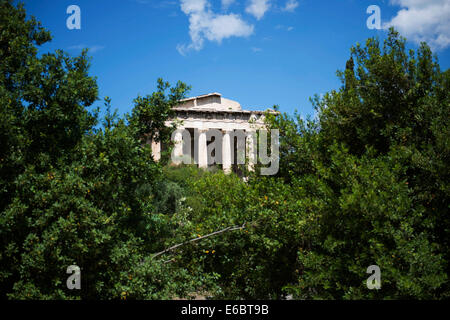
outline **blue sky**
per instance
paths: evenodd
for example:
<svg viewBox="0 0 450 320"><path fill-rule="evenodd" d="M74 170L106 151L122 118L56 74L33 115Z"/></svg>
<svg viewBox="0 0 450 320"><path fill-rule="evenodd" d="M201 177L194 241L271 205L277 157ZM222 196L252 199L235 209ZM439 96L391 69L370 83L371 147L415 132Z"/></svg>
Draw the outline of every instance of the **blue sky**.
<svg viewBox="0 0 450 320"><path fill-rule="evenodd" d="M418 41L425 40L432 44L443 69L450 68L450 0L330 0L324 1L310 0L53 0L25 0L27 13L38 18L53 35L52 42L43 46L40 52L62 49L76 56L83 47L89 47L92 58L91 74L98 77L100 99L110 95L114 107L122 114L132 110L132 100L138 95L153 93L158 76L172 83L180 80L192 86L191 96L220 91L223 96L240 102L243 108L251 110L266 109L277 103L281 111L291 113L296 109L303 115L315 113L308 98L338 88L340 84L336 76L336 70L344 68L351 46L373 36L385 37L386 33L383 29L369 29L365 23L371 14L365 13L370 4L379 6L382 26L393 25L411 40L407 45L416 49ZM65 23L69 16L66 12L68 5L78 5L81 11L81 30L69 30ZM96 105L103 106L99 100Z"/></svg>

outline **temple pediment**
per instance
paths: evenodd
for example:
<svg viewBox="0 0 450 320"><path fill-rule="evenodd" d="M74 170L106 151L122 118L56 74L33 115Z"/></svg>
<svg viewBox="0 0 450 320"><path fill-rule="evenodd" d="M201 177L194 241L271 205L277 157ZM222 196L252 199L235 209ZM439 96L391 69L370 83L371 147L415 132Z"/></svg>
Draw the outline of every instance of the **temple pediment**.
<svg viewBox="0 0 450 320"><path fill-rule="evenodd" d="M236 101L235 101L221 97L223 96L219 93L211 93L202 95L181 100L179 105L175 106L175 109L188 109L193 110L216 111L242 111L241 105Z"/></svg>

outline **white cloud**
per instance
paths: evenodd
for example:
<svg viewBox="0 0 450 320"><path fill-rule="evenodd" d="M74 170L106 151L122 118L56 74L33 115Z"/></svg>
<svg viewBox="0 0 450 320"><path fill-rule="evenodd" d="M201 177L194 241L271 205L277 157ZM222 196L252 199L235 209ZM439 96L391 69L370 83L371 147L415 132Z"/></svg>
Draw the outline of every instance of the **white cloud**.
<svg viewBox="0 0 450 320"><path fill-rule="evenodd" d="M236 1L234 0L221 0L222 8L226 10L226 9L230 8L228 7Z"/></svg>
<svg viewBox="0 0 450 320"><path fill-rule="evenodd" d="M257 47L252 47L251 50L256 53L259 52L263 51L262 50L261 48Z"/></svg>
<svg viewBox="0 0 450 320"><path fill-rule="evenodd" d="M81 50L85 48L87 48L89 49L89 53L93 53L92 54L101 50L105 48L104 46L99 45L87 46L83 44L78 44L80 45L74 45L67 48L70 50Z"/></svg>
<svg viewBox="0 0 450 320"><path fill-rule="evenodd" d="M250 0L248 5L245 10L248 13L252 15L258 20L260 20L269 9L271 5L269 0Z"/></svg>
<svg viewBox="0 0 450 320"><path fill-rule="evenodd" d="M181 0L181 10L186 14L190 14L192 13L204 11L207 5L209 5L207 1L208 0Z"/></svg>
<svg viewBox="0 0 450 320"><path fill-rule="evenodd" d="M396 28L399 32L409 40L412 40L418 43L425 41L434 49L442 49L450 46L450 1L446 0L391 0L391 4L401 6L402 8L392 20L384 24L384 28L386 29L392 26Z"/></svg>
<svg viewBox="0 0 450 320"><path fill-rule="evenodd" d="M99 51L105 48L104 46L99 45L95 45L91 47L89 48L91 49L89 49L91 53L94 53Z"/></svg>
<svg viewBox="0 0 450 320"><path fill-rule="evenodd" d="M81 45L81 44L79 45L74 45L67 48L70 50L81 50L88 47L85 45Z"/></svg>
<svg viewBox="0 0 450 320"><path fill-rule="evenodd" d="M236 37L245 37L250 35L253 33L254 27L242 20L240 16L236 14L219 14L213 13L207 0L181 0L181 9L185 14L189 16L189 31L191 42L189 45L178 45L177 48L180 54L184 55L188 50L199 50L203 48L204 40L215 41L219 43L224 39L235 36Z"/></svg>
<svg viewBox="0 0 450 320"><path fill-rule="evenodd" d="M291 31L295 28L292 26L287 26L279 24L280 25L276 25L275 28L275 29L280 30L282 29L287 31Z"/></svg>
<svg viewBox="0 0 450 320"><path fill-rule="evenodd" d="M299 5L298 1L296 0L288 0L285 5L282 9L282 11L294 12L295 10Z"/></svg>

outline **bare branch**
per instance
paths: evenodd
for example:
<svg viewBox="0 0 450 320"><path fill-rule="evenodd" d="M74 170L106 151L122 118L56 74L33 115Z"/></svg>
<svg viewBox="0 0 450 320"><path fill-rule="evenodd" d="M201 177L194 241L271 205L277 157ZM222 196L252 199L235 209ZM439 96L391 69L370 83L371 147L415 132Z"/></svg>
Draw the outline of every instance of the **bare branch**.
<svg viewBox="0 0 450 320"><path fill-rule="evenodd" d="M181 246L207 238L216 235L229 231L231 231L245 228L246 223L245 223L241 226L234 226L228 227L224 229L213 232L209 234L186 241L172 246L164 250L153 255L152 259L167 252L171 251Z"/></svg>

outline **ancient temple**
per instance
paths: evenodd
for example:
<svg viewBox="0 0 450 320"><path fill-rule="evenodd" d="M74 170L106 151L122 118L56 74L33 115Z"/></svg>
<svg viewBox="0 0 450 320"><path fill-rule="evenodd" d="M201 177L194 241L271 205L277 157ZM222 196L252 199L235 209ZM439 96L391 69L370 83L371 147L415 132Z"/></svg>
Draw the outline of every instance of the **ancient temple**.
<svg viewBox="0 0 450 320"><path fill-rule="evenodd" d="M168 126L174 123L179 123L172 137L175 145L172 155L173 163L194 163L203 168L217 164L221 164L224 171L229 172L234 169L236 165L246 163L250 171L255 163L256 155L256 130L264 128L264 112L276 112L271 110L265 111L257 111L243 110L238 102L225 98L219 93L208 94L184 99L175 107L176 117L166 122ZM156 160L160 159L161 147L160 143L152 142L152 149L153 155Z"/></svg>

